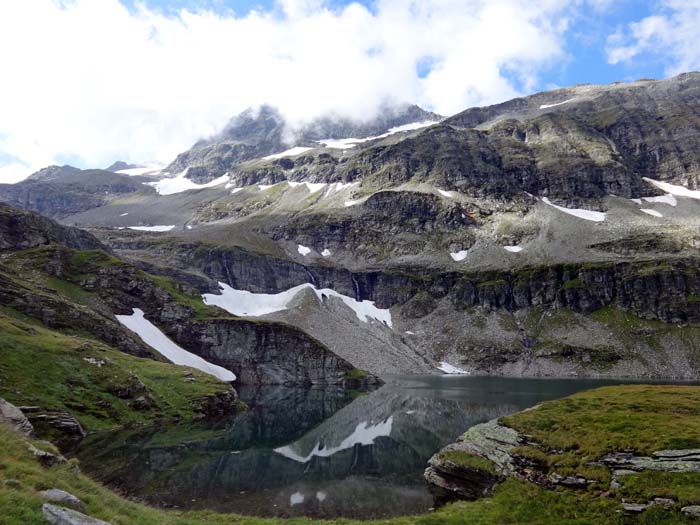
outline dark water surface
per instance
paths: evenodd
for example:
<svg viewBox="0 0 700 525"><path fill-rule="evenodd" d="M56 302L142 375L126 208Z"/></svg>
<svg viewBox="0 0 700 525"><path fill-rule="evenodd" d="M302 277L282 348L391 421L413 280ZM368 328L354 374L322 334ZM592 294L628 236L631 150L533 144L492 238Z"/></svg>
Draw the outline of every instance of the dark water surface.
<svg viewBox="0 0 700 525"><path fill-rule="evenodd" d="M598 380L550 380L452 376L388 377L386 386L356 398L341 390L272 387L238 389L243 400L250 406L247 412L216 423L189 423L159 428L128 430L90 436L76 452L86 473L134 498L156 505L192 509L205 509L261 516L294 516L372 518L424 512L434 504L422 475L429 457L473 425L530 407L544 400L558 398L580 391L617 382Z"/></svg>

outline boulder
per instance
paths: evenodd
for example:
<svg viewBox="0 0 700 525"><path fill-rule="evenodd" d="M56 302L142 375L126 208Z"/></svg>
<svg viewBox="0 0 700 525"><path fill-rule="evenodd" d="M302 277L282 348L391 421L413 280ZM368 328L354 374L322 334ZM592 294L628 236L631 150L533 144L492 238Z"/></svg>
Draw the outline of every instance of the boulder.
<svg viewBox="0 0 700 525"><path fill-rule="evenodd" d="M696 519L700 519L700 505L692 505L690 506L686 506L681 509L681 512L686 515L692 518Z"/></svg>
<svg viewBox="0 0 700 525"><path fill-rule="evenodd" d="M82 511L85 510L86 506L80 499L65 491L53 488L54 489L43 490L38 493L39 496L53 503L59 503Z"/></svg>
<svg viewBox="0 0 700 525"><path fill-rule="evenodd" d="M42 513L47 522L51 525L111 525L107 522L105 522L86 515L74 510L46 503L42 507Z"/></svg>

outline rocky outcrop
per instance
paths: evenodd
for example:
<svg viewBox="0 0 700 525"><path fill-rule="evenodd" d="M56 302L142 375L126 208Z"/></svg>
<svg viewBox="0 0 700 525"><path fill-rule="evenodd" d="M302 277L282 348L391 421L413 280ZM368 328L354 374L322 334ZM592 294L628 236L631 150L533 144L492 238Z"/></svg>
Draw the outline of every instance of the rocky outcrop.
<svg viewBox="0 0 700 525"><path fill-rule="evenodd" d="M296 328L280 323L260 322L238 319L212 319L171 325L167 333L184 348L197 349L197 353L209 361L235 372L239 384L281 384L289 386L343 384L348 374L353 370L352 365L335 355L320 343Z"/></svg>
<svg viewBox="0 0 700 525"><path fill-rule="evenodd" d="M96 519L72 509L46 503L42 507L42 513L46 521L51 525L110 525L109 523Z"/></svg>
<svg viewBox="0 0 700 525"><path fill-rule="evenodd" d="M442 503L455 499L476 499L487 495L494 486L506 476L516 474L518 467L512 454L513 449L528 442L525 437L514 430L499 424L496 419L485 423L473 426L454 443L446 446L431 457L424 475L438 501Z"/></svg>
<svg viewBox="0 0 700 525"><path fill-rule="evenodd" d="M700 472L700 449L685 449L681 450L665 450L654 452L652 456L639 456L632 453L622 452L617 452L609 454L601 458L599 462L612 470L615 475L628 475L647 470L670 472Z"/></svg>
<svg viewBox="0 0 700 525"><path fill-rule="evenodd" d="M542 450L541 446L516 430L499 424L498 419L472 427L454 443L448 445L431 457L424 475L440 504L456 499L475 499L487 496L495 485L509 477L531 482L548 489L559 486L571 489L583 489L596 482L578 474L563 476L554 471L543 461L519 451L518 447L528 446ZM681 450L664 450L655 452L650 456L640 456L630 452L616 452L605 455L589 465L606 467L610 470L611 488L620 488L619 477L635 475L645 471L659 471L677 473L700 473L700 449ZM625 512L640 513L652 505L671 506L676 502L663 498L657 498L647 503L631 503L621 500Z"/></svg>
<svg viewBox="0 0 700 525"><path fill-rule="evenodd" d="M142 183L148 180L142 177L133 177L104 170L80 170L67 166L61 167L53 166L40 171L23 181L13 184L0 184L0 201L25 209L34 211L53 218L61 218L105 205L112 200L127 194L142 192L148 194L156 191Z"/></svg>
<svg viewBox="0 0 700 525"><path fill-rule="evenodd" d="M71 227L62 226L36 213L23 210L0 203L0 250L21 250L56 243L75 249L108 249L95 237L86 231Z"/></svg>
<svg viewBox="0 0 700 525"><path fill-rule="evenodd" d="M31 423L19 408L1 398L0 399L0 423L5 423L18 432L28 437L32 435L34 431L34 429Z"/></svg>
<svg viewBox="0 0 700 525"><path fill-rule="evenodd" d="M53 443L63 450L76 445L86 436L86 432L78 420L71 414L67 412L53 411L43 411L39 409L30 409L26 411L28 418L31 422L39 435L46 436L50 436Z"/></svg>

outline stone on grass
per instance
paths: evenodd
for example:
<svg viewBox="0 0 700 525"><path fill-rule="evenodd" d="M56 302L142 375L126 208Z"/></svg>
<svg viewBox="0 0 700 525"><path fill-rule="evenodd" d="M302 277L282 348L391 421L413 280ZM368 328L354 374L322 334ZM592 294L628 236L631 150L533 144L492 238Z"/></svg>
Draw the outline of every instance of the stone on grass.
<svg viewBox="0 0 700 525"><path fill-rule="evenodd" d="M42 513L47 522L51 525L112 525L107 522L91 517L71 509L50 504L47 503L42 506Z"/></svg>
<svg viewBox="0 0 700 525"><path fill-rule="evenodd" d="M54 503L59 503L80 510L85 510L86 506L82 501L73 495L65 491L53 488L55 489L42 490L38 493L40 497Z"/></svg>

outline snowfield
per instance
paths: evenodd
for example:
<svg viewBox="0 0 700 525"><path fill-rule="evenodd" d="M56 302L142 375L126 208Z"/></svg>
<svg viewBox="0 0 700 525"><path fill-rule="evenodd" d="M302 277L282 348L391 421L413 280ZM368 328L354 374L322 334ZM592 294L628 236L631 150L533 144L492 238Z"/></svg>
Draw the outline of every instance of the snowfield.
<svg viewBox="0 0 700 525"><path fill-rule="evenodd" d="M696 199L700 199L700 190L692 190L680 185L675 185L668 183L651 179L645 177L642 179L673 196L686 197ZM653 197L657 199L661 197ZM660 202L659 200L654 202Z"/></svg>
<svg viewBox="0 0 700 525"><path fill-rule="evenodd" d="M507 251L513 253L518 253L522 251L524 249L520 246L514 245L510 246L504 246L503 248Z"/></svg>
<svg viewBox="0 0 700 525"><path fill-rule="evenodd" d="M600 222L604 221L606 217L606 213L582 209L574 209L562 207L554 204L546 197L542 198L542 200L544 203L558 210L573 216L586 220L596 222Z"/></svg>
<svg viewBox="0 0 700 525"><path fill-rule="evenodd" d="M458 261L457 262L465 260L468 254L468 250L461 250L463 251L453 252L455 253L450 253L450 255L454 261Z"/></svg>
<svg viewBox="0 0 700 525"><path fill-rule="evenodd" d="M313 149L314 148L308 147L294 147L289 149L282 152L270 155L263 157L263 160L270 160L287 157L299 155Z"/></svg>
<svg viewBox="0 0 700 525"><path fill-rule="evenodd" d="M663 216L661 213L655 210L651 209L640 209L640 211L649 215L656 217L662 218Z"/></svg>
<svg viewBox="0 0 700 525"><path fill-rule="evenodd" d="M163 168L160 166L145 166L141 167L131 168L116 171L116 173L122 174L130 176L138 176L148 174L155 174L159 172Z"/></svg>
<svg viewBox="0 0 700 525"><path fill-rule="evenodd" d="M564 101L556 103L550 104L544 104L539 107L539 109L547 109L553 107L559 106L570 102L574 100L575 99L569 99Z"/></svg>
<svg viewBox="0 0 700 525"><path fill-rule="evenodd" d="M359 144L370 141L385 138L397 133L416 130L438 123L434 121L423 121L421 122L415 122L391 128L384 133L379 135L363 138L350 138L334 139L330 138L317 141L319 143L328 148L337 149L343 149L343 150L352 148Z"/></svg>
<svg viewBox="0 0 700 525"><path fill-rule="evenodd" d="M311 251L311 249L310 248L299 244L297 248L298 253L304 256L308 255Z"/></svg>
<svg viewBox="0 0 700 525"><path fill-rule="evenodd" d="M187 169L174 178L165 178L158 181L144 184L155 188L158 194L163 196L176 194L187 191L215 187L229 182L229 175L226 174L206 184L198 184L186 178Z"/></svg>
<svg viewBox="0 0 700 525"><path fill-rule="evenodd" d="M295 188L300 185L305 185L312 194L317 192L327 186L327 183L319 183L301 182L297 182L287 181L287 183L291 188Z"/></svg>
<svg viewBox="0 0 700 525"><path fill-rule="evenodd" d="M329 457L341 451L353 448L356 445L372 445L377 438L386 436L390 436L392 430L393 416L390 416L387 420L373 425L369 422L360 422L352 433L336 446L327 447L318 442L308 455L303 455L296 449L295 444L285 446L274 449L274 452L300 463L307 463L314 457Z"/></svg>
<svg viewBox="0 0 700 525"><path fill-rule="evenodd" d="M452 375L467 375L470 373L452 365L447 362L443 361L444 362L440 362L440 366L437 368L447 374Z"/></svg>
<svg viewBox="0 0 700 525"><path fill-rule="evenodd" d="M271 294L255 293L243 290L237 290L224 283L218 282L222 293L218 295L214 294L206 294L202 296L205 304L220 307L233 315L255 317L288 309L288 305L300 291L309 288L314 291L318 299L322 303L325 297L335 297L343 301L350 309L354 311L358 319L363 322L367 322L370 318L392 327L391 312L387 309L381 309L375 306L374 302L366 300L358 301L353 298L343 295L331 289L319 289L308 283L299 285L288 290L277 294Z"/></svg>
<svg viewBox="0 0 700 525"><path fill-rule="evenodd" d="M140 309L134 307L132 315L116 315L118 322L136 334L149 346L175 364L194 368L206 373L212 375L225 382L235 381L236 377L234 373L222 367L215 365L192 353L185 350L174 343L154 325L144 317L144 312Z"/></svg>
<svg viewBox="0 0 700 525"><path fill-rule="evenodd" d="M156 232L167 232L173 230L175 227L175 225L158 225L154 226L130 226L126 228L139 231Z"/></svg>

